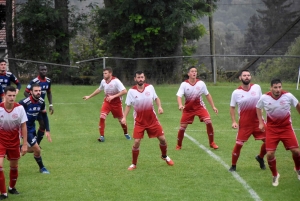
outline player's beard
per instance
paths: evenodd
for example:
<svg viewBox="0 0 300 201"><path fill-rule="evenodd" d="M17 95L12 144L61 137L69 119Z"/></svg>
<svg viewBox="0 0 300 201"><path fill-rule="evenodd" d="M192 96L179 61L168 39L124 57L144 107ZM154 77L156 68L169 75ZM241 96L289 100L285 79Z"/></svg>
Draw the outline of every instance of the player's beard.
<svg viewBox="0 0 300 201"><path fill-rule="evenodd" d="M141 82L137 82L137 83L139 86L143 86L144 82L145 81L139 81Z"/></svg>
<svg viewBox="0 0 300 201"><path fill-rule="evenodd" d="M244 85L249 85L251 81L252 80L242 80L244 79L241 80Z"/></svg>
<svg viewBox="0 0 300 201"><path fill-rule="evenodd" d="M37 100L42 96L40 94L34 95L33 93L32 96L35 100Z"/></svg>

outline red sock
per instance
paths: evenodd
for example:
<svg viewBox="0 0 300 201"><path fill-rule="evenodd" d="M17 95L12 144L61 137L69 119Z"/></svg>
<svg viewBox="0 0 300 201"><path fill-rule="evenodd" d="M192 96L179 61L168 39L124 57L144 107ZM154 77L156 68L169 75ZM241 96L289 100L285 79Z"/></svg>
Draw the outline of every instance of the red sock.
<svg viewBox="0 0 300 201"><path fill-rule="evenodd" d="M179 131L178 132L177 141L177 145L181 147L182 146L182 142L184 137L185 129L187 128L183 127L180 127Z"/></svg>
<svg viewBox="0 0 300 201"><path fill-rule="evenodd" d="M271 159L268 159L268 164L273 176L277 176L278 172L277 173L276 162L276 158L275 157Z"/></svg>
<svg viewBox="0 0 300 201"><path fill-rule="evenodd" d="M127 129L127 125L125 124L120 123L122 128L124 132L124 134L127 134L128 133Z"/></svg>
<svg viewBox="0 0 300 201"><path fill-rule="evenodd" d="M242 146L243 146L242 144L238 144L236 143L234 148L232 152L232 165L236 165L237 162L241 151Z"/></svg>
<svg viewBox="0 0 300 201"><path fill-rule="evenodd" d="M163 144L159 144L161 152L162 157L163 156L167 156L167 144L161 145Z"/></svg>
<svg viewBox="0 0 300 201"><path fill-rule="evenodd" d="M266 154L266 146L264 141L263 144L261 146L259 157L261 158L265 158L264 157Z"/></svg>
<svg viewBox="0 0 300 201"><path fill-rule="evenodd" d="M213 141L214 143L214 133L212 123L207 123L209 124L206 124L207 133L208 135L209 143L210 145Z"/></svg>
<svg viewBox="0 0 300 201"><path fill-rule="evenodd" d="M100 117L99 126L99 132L101 136L104 136L105 123L105 119L101 118Z"/></svg>
<svg viewBox="0 0 300 201"><path fill-rule="evenodd" d="M298 154L294 155L293 153L292 157L293 155L294 165L295 163L295 168L296 170L300 170L300 155Z"/></svg>
<svg viewBox="0 0 300 201"><path fill-rule="evenodd" d="M137 161L139 153L139 148L132 147L132 164L135 164L136 166L137 162Z"/></svg>
<svg viewBox="0 0 300 201"><path fill-rule="evenodd" d="M16 184L18 176L18 166L16 167L10 167L10 180L9 187L14 188Z"/></svg>
<svg viewBox="0 0 300 201"><path fill-rule="evenodd" d="M0 167L0 190L1 194L7 193L6 189L5 180L3 169L3 167Z"/></svg>

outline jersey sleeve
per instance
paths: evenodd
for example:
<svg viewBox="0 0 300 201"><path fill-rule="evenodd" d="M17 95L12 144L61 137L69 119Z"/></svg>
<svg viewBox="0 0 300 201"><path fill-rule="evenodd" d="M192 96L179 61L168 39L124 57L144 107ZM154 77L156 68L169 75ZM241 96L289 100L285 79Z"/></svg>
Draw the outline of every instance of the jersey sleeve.
<svg viewBox="0 0 300 201"><path fill-rule="evenodd" d="M21 123L27 122L28 120L24 107L20 106L20 113L21 119Z"/></svg>
<svg viewBox="0 0 300 201"><path fill-rule="evenodd" d="M32 79L29 84L27 86L25 90L28 94L29 93L31 89L31 87L33 84L34 83Z"/></svg>
<svg viewBox="0 0 300 201"><path fill-rule="evenodd" d="M235 107L236 106L236 102L235 93L236 95L235 91L234 91L231 96L230 107Z"/></svg>
<svg viewBox="0 0 300 201"><path fill-rule="evenodd" d="M181 97L184 95L184 82L182 83L181 84L177 93L176 96Z"/></svg>
<svg viewBox="0 0 300 201"><path fill-rule="evenodd" d="M116 81L116 86L119 92L124 90L125 89L126 89L122 82L118 79Z"/></svg>
<svg viewBox="0 0 300 201"><path fill-rule="evenodd" d="M256 108L263 109L264 105L263 104L263 100L265 96L266 95L262 95L258 101L256 105Z"/></svg>
<svg viewBox="0 0 300 201"><path fill-rule="evenodd" d="M298 100L293 94L289 93L286 94L289 96L290 100L290 104L295 107L296 107L299 101Z"/></svg>
<svg viewBox="0 0 300 201"><path fill-rule="evenodd" d="M129 90L126 97L125 103L127 106L131 106L133 102L133 93L132 95L133 90L131 89L129 89Z"/></svg>
<svg viewBox="0 0 300 201"><path fill-rule="evenodd" d="M203 87L202 91L203 89L203 93L206 97L209 93L209 92L205 83L203 81Z"/></svg>
<svg viewBox="0 0 300 201"><path fill-rule="evenodd" d="M98 89L102 91L103 89L104 91L104 85L103 84L104 80L102 80Z"/></svg>
<svg viewBox="0 0 300 201"><path fill-rule="evenodd" d="M48 93L52 92L51 91L51 80L49 80L47 92Z"/></svg>
<svg viewBox="0 0 300 201"><path fill-rule="evenodd" d="M11 74L10 79L10 81L16 84L18 90L22 89L21 88L21 84L17 78L14 74Z"/></svg>
<svg viewBox="0 0 300 201"><path fill-rule="evenodd" d="M156 100L158 97L155 90L153 86L151 84L151 86L153 93L153 100Z"/></svg>

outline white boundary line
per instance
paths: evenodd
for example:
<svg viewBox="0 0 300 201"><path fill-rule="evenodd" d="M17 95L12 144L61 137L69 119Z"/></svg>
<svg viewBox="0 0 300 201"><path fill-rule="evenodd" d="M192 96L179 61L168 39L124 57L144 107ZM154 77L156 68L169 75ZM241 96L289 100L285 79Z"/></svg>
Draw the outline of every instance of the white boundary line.
<svg viewBox="0 0 300 201"><path fill-rule="evenodd" d="M230 168L228 164L227 164L218 156L208 149L203 145L201 144L196 140L187 134L185 133L184 135L188 138L200 148L206 152L209 155L213 158L218 162L224 166L227 170ZM247 183L239 174L235 172L231 172L233 177L240 183L242 184L244 188L248 191L252 198L256 201L261 201L261 199L259 196Z"/></svg>

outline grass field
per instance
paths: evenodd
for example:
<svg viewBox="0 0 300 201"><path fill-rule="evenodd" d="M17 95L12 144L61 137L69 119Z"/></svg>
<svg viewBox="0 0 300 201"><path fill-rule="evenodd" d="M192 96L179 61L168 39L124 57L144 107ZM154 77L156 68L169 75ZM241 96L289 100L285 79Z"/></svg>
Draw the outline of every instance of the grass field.
<svg viewBox="0 0 300 201"><path fill-rule="evenodd" d="M232 173L227 170L231 164L231 154L235 141L236 130L231 129L231 122L229 112L229 104L232 91L239 85L235 83L219 83L215 85L208 84L208 88L213 97L216 106L220 112L216 116L208 105L215 131L215 141L219 146L218 150L209 149L205 125L197 120L185 130L189 137L184 138L182 150L175 151L178 126L181 115L177 108L176 95L179 85L170 85L156 86L156 91L162 102L164 113L158 117L164 129L168 144L168 154L176 164L170 168L160 157L160 151L157 139L150 139L146 137L142 140L137 169L129 172L127 168L131 163L131 149L133 142L125 139L118 121L114 119L109 114L106 124L105 143L97 142L98 132L99 109L102 103L103 93L87 101L83 101L82 97L93 92L97 86L80 86L54 85L52 90L55 113L49 117L53 142L49 144L45 139L41 142L43 162L51 174L49 175L40 174L32 154L27 154L21 158L19 168L19 177L16 188L22 193L18 195L9 195L9 200L36 200L40 201L57 200L174 200L220 200L224 201L241 200L262 200L266 201L283 200L299 200L300 194L300 183L293 170L293 164L291 153L285 150L281 143L276 154L278 171L281 175L279 187L271 186L271 173L269 169L262 171L254 157L258 154L261 142L250 138L243 148L237 166L237 173ZM292 112L294 128L300 140L300 119L294 108ZM283 84L284 89L289 90L300 100L300 93L296 89L295 84ZM129 131L133 129L132 109L127 120ZM5 161L5 173L7 184L9 170L7 161ZM262 84L263 93L269 89L268 84ZM22 99L22 93L17 98Z"/></svg>

